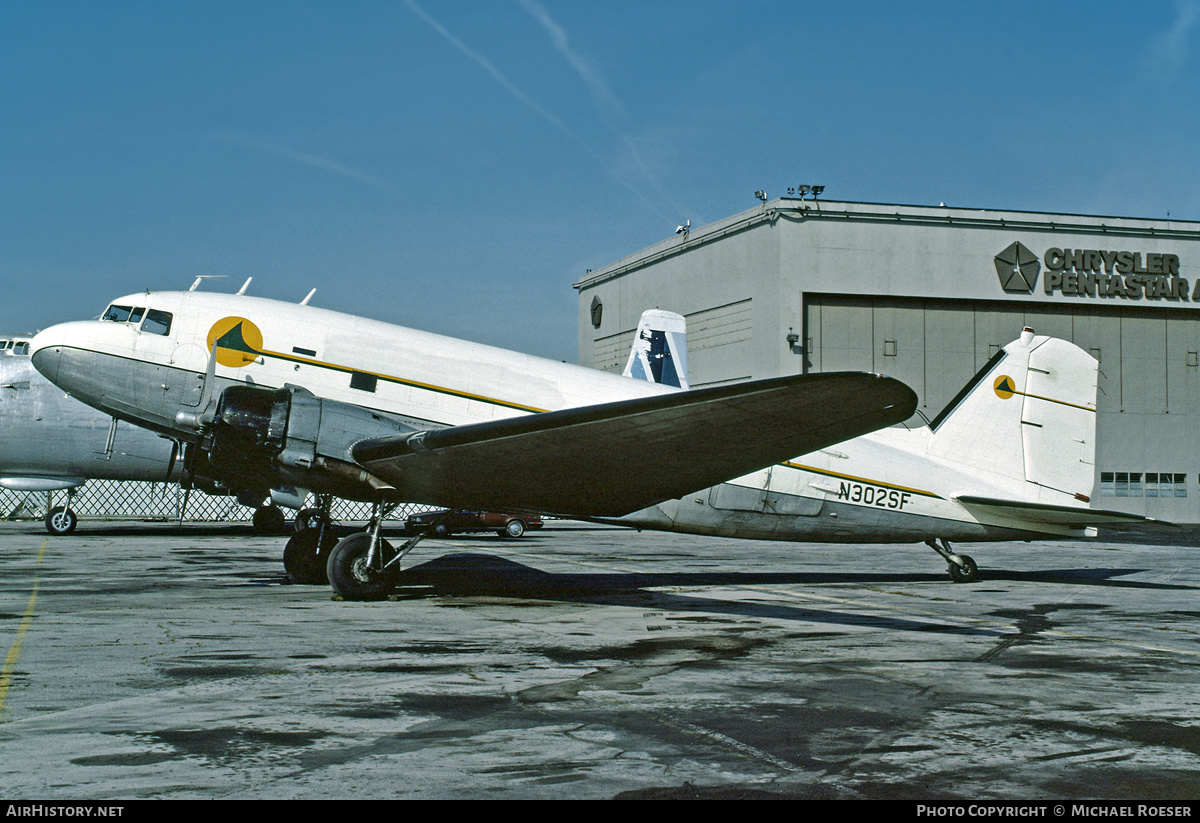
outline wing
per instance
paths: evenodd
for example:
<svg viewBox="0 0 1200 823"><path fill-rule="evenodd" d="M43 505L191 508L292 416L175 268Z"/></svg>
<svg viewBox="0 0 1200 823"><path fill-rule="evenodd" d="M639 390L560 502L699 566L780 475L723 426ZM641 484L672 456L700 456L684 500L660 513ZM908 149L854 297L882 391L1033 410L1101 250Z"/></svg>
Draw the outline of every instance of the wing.
<svg viewBox="0 0 1200 823"><path fill-rule="evenodd" d="M973 496L959 496L957 500L966 507L994 514L1042 524L1080 528L1120 523L1142 523L1151 522L1151 518L1123 512L1047 504Z"/></svg>
<svg viewBox="0 0 1200 823"><path fill-rule="evenodd" d="M353 457L370 472L392 483L403 500L460 508L533 511L571 516L617 516L693 492L764 467L907 419L915 410L916 396L906 385L890 378L856 372L793 376L654 396L365 441L354 446Z"/></svg>

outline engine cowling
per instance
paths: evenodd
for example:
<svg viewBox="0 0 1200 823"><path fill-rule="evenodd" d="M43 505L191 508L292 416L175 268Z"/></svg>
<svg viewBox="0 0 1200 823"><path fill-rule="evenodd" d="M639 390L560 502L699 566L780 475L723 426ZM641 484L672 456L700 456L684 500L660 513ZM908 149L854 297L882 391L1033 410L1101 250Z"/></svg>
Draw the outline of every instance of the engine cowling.
<svg viewBox="0 0 1200 823"><path fill-rule="evenodd" d="M352 459L349 448L360 440L413 432L415 427L353 404L321 398L300 387L286 386L282 390L235 384L220 394L214 417L200 445L215 472L236 480L273 487L281 482L353 499L371 499L377 496L382 482L364 472Z"/></svg>
<svg viewBox="0 0 1200 823"><path fill-rule="evenodd" d="M207 449L210 463L216 468L228 471L244 471L262 467L275 459L286 446L291 394L288 389L272 390L249 386L238 385L225 388L219 399Z"/></svg>

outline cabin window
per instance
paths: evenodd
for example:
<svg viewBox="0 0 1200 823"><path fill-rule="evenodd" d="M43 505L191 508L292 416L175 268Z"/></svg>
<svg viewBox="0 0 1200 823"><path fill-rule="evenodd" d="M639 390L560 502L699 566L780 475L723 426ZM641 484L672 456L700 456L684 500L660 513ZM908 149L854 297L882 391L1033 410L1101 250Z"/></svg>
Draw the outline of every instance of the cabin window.
<svg viewBox="0 0 1200 823"><path fill-rule="evenodd" d="M169 334L173 317L171 313L152 309L147 313L146 318L141 327L142 332L161 335L165 335Z"/></svg>
<svg viewBox="0 0 1200 823"><path fill-rule="evenodd" d="M370 392L375 392L377 384L377 376L359 372L352 372L350 380L350 388Z"/></svg>
<svg viewBox="0 0 1200 823"><path fill-rule="evenodd" d="M145 320L141 328L143 332L167 336L170 332L173 315L167 312L152 309L148 312Z"/></svg>

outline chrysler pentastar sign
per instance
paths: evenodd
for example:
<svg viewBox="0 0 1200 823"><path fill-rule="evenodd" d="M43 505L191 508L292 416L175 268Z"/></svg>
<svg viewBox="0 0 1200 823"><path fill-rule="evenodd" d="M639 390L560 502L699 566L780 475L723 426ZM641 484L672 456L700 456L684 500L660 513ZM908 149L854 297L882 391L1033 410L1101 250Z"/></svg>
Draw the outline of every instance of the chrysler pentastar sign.
<svg viewBox="0 0 1200 823"><path fill-rule="evenodd" d="M1005 291L1030 292L1035 288L1040 268L1038 257L1021 243L1015 242L995 257L994 261L1001 285Z"/></svg>
<svg viewBox="0 0 1200 823"><path fill-rule="evenodd" d="M1122 250L1077 249L1050 247L1040 258L1020 242L1014 242L994 258L1001 286L1008 293L1033 293L1042 267L1046 269L1043 286L1045 294L1078 297L1189 301L1189 284L1187 279L1179 276L1180 262L1178 255L1169 253L1147 253ZM1190 300L1200 302L1200 280L1190 294Z"/></svg>

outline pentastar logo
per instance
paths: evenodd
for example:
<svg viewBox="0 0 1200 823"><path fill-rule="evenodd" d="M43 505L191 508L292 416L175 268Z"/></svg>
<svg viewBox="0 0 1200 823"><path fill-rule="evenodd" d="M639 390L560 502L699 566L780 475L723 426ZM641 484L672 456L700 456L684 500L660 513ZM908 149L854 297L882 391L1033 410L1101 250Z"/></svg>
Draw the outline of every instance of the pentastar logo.
<svg viewBox="0 0 1200 823"><path fill-rule="evenodd" d="M1019 242L1015 242L995 256L994 260L1001 286L1007 292L1031 293L1035 287L1041 268L1038 256Z"/></svg>

